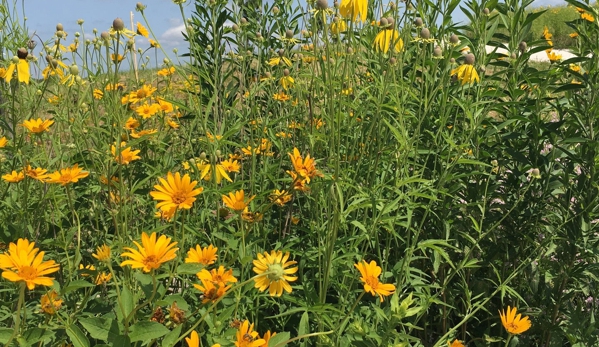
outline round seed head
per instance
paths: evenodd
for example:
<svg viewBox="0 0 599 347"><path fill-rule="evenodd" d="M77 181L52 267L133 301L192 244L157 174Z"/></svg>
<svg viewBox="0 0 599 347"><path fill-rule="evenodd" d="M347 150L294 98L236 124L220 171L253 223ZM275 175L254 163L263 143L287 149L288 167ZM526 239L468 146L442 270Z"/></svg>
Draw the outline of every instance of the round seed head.
<svg viewBox="0 0 599 347"><path fill-rule="evenodd" d="M474 64L475 60L475 56L471 53L465 55L465 64L470 64L470 65Z"/></svg>
<svg viewBox="0 0 599 347"><path fill-rule="evenodd" d="M110 38L110 34L108 32L104 31L103 31L100 36L103 40L108 41Z"/></svg>
<svg viewBox="0 0 599 347"><path fill-rule="evenodd" d="M527 43L525 41L521 41L518 46L518 48L522 53L523 51L523 53L527 51Z"/></svg>
<svg viewBox="0 0 599 347"><path fill-rule="evenodd" d="M328 2L327 0L317 0L316 3L316 8L320 10L325 10L329 7Z"/></svg>
<svg viewBox="0 0 599 347"><path fill-rule="evenodd" d="M28 50L23 47L22 47L17 50L17 54L18 58L22 59L26 59L28 54Z"/></svg>
<svg viewBox="0 0 599 347"><path fill-rule="evenodd" d="M424 39L429 39L430 37L430 30L427 28L423 28L420 33L420 36Z"/></svg>
<svg viewBox="0 0 599 347"><path fill-rule="evenodd" d="M349 54L353 54L354 51L352 47L347 47L346 51L348 55Z"/></svg>
<svg viewBox="0 0 599 347"><path fill-rule="evenodd" d="M285 33L286 38L288 39L292 39L294 35L294 32L292 31L293 30L287 29Z"/></svg>
<svg viewBox="0 0 599 347"><path fill-rule="evenodd" d="M388 26L388 22L387 18L384 18L384 17L380 19L380 25L381 27L385 27Z"/></svg>
<svg viewBox="0 0 599 347"><path fill-rule="evenodd" d="M69 68L70 75L71 74L77 76L79 73L79 69L77 65L71 65Z"/></svg>
<svg viewBox="0 0 599 347"><path fill-rule="evenodd" d="M56 36L59 38L64 38L66 35L64 31L56 31Z"/></svg>
<svg viewBox="0 0 599 347"><path fill-rule="evenodd" d="M458 44L459 42L459 38L456 34L452 34L450 37L450 43L454 44Z"/></svg>
<svg viewBox="0 0 599 347"><path fill-rule="evenodd" d="M240 21L241 26L242 25L246 25L248 22L246 18L242 17Z"/></svg>
<svg viewBox="0 0 599 347"><path fill-rule="evenodd" d="M63 31L64 29L62 24L60 23L59 22L56 26L56 31Z"/></svg>
<svg viewBox="0 0 599 347"><path fill-rule="evenodd" d="M484 8L483 10L483 14L485 15L489 15L490 11L488 8Z"/></svg>
<svg viewBox="0 0 599 347"><path fill-rule="evenodd" d="M33 40L29 40L27 44L28 48L31 50L32 50L36 47L37 43L37 42Z"/></svg>
<svg viewBox="0 0 599 347"><path fill-rule="evenodd" d="M280 9L276 6L275 5L272 9L273 14L277 15L280 11Z"/></svg>
<svg viewBox="0 0 599 347"><path fill-rule="evenodd" d="M278 55L281 57L283 57L285 53L285 50L283 49L279 49L278 51Z"/></svg>
<svg viewBox="0 0 599 347"><path fill-rule="evenodd" d="M140 2L137 2L136 5L136 10L139 11L143 11L145 8L144 4Z"/></svg>
<svg viewBox="0 0 599 347"><path fill-rule="evenodd" d="M395 26L394 25L394 18L392 17L387 17L388 26L391 27Z"/></svg>
<svg viewBox="0 0 599 347"><path fill-rule="evenodd" d="M419 27L423 25L423 21L422 18L419 17L414 20L414 25L417 27Z"/></svg>
<svg viewBox="0 0 599 347"><path fill-rule="evenodd" d="M394 57L391 57L389 60L389 61L391 65L395 65L397 61L398 60Z"/></svg>
<svg viewBox="0 0 599 347"><path fill-rule="evenodd" d="M284 69L283 74L285 76L289 76L290 74L290 73L289 69Z"/></svg>
<svg viewBox="0 0 599 347"><path fill-rule="evenodd" d="M124 21L120 18L116 18L113 22L113 29L117 31L122 31L124 28Z"/></svg>
<svg viewBox="0 0 599 347"><path fill-rule="evenodd" d="M436 46L433 51L433 55L436 57L441 57L443 52L442 51L441 47L437 46Z"/></svg>
<svg viewBox="0 0 599 347"><path fill-rule="evenodd" d="M239 31L239 26L237 24L233 24L232 26L232 30L235 32Z"/></svg>

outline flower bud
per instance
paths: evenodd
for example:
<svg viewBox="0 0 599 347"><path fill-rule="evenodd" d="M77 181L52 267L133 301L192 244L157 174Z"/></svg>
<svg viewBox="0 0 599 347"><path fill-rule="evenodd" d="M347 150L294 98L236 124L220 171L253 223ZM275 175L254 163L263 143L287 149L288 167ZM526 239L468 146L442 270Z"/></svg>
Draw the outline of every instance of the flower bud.
<svg viewBox="0 0 599 347"><path fill-rule="evenodd" d="M37 42L33 40L29 40L27 44L28 48L31 50L32 50L36 47L37 43Z"/></svg>
<svg viewBox="0 0 599 347"><path fill-rule="evenodd" d="M354 52L354 51L352 47L347 47L346 52L348 54L353 54Z"/></svg>
<svg viewBox="0 0 599 347"><path fill-rule="evenodd" d="M240 24L243 25L247 25L248 23L247 19L243 17L240 19Z"/></svg>
<svg viewBox="0 0 599 347"><path fill-rule="evenodd" d="M113 24L112 25L114 30L118 31L122 31L124 28L124 23L122 19L120 18L116 18L113 22Z"/></svg>
<svg viewBox="0 0 599 347"><path fill-rule="evenodd" d="M232 27L231 27L234 32L238 32L239 30L239 26L237 24L233 24Z"/></svg>
<svg viewBox="0 0 599 347"><path fill-rule="evenodd" d="M63 31L57 31L56 34L57 38L64 38L66 35L67 34Z"/></svg>
<svg viewBox="0 0 599 347"><path fill-rule="evenodd" d="M215 153L217 157L220 157L222 154L223 153L219 150L215 150L217 151Z"/></svg>
<svg viewBox="0 0 599 347"><path fill-rule="evenodd" d="M143 4L144 3L138 2L136 4L136 10L141 12L142 11L147 7Z"/></svg>
<svg viewBox="0 0 599 347"><path fill-rule="evenodd" d="M79 69L77 65L71 65L69 68L69 70L70 74L74 75L78 75L79 73Z"/></svg>
<svg viewBox="0 0 599 347"><path fill-rule="evenodd" d="M13 56L12 61L13 64L18 64L19 62L19 57L17 56Z"/></svg>
<svg viewBox="0 0 599 347"><path fill-rule="evenodd" d="M475 60L475 56L471 53L465 55L465 64L470 64L470 65L474 64Z"/></svg>
<svg viewBox="0 0 599 347"><path fill-rule="evenodd" d="M100 36L104 41L108 41L110 38L110 34L108 32L104 31L103 31Z"/></svg>
<svg viewBox="0 0 599 347"><path fill-rule="evenodd" d="M56 26L56 31L63 31L64 29L62 24L60 23L59 22Z"/></svg>
<svg viewBox="0 0 599 347"><path fill-rule="evenodd" d="M82 25L84 22L84 20L82 19L78 19L77 22L78 25Z"/></svg>
<svg viewBox="0 0 599 347"><path fill-rule="evenodd" d="M273 6L271 12L272 10L272 13L276 15L279 14L280 10L277 6Z"/></svg>
<svg viewBox="0 0 599 347"><path fill-rule="evenodd" d="M451 58L450 60L450 64L455 64L456 63L455 58Z"/></svg>
<svg viewBox="0 0 599 347"><path fill-rule="evenodd" d="M205 152L201 152L200 157L200 159L204 160L208 157L207 156Z"/></svg>
<svg viewBox="0 0 599 347"><path fill-rule="evenodd" d="M392 57L389 59L389 63L392 65L395 65L397 61L398 60L394 57Z"/></svg>

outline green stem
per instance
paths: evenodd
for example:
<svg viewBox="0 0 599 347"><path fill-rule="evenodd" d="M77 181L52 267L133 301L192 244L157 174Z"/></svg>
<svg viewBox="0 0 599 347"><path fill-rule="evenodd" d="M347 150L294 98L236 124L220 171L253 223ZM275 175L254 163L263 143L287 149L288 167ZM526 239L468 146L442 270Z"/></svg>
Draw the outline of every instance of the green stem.
<svg viewBox="0 0 599 347"><path fill-rule="evenodd" d="M21 319L20 312L23 305L25 293L26 284L24 281L20 283L20 289L18 302L16 311L16 315L14 321L14 330L11 336L8 341L7 340L6 346L10 346L12 341L13 341L19 332L20 331Z"/></svg>

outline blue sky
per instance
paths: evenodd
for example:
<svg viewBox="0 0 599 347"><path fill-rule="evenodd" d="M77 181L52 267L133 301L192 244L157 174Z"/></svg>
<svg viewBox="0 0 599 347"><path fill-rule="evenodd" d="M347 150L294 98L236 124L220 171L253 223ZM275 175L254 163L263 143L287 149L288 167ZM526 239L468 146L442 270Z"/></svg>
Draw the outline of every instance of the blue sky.
<svg viewBox="0 0 599 347"><path fill-rule="evenodd" d="M135 11L137 0L64 0L56 1L44 0L20 0L18 5L20 9L21 1L23 1L27 18L27 25L30 32L36 32L42 39L46 40L52 37L57 23L62 23L65 31L69 34L67 43L71 42L74 37L74 33L81 30L77 24L77 19L83 19L86 34L91 34L93 29L97 28L99 32L106 30L111 26L113 19L121 17L128 25L131 11L133 12L134 22L144 22L140 13ZM173 48L178 48L179 52L187 52L186 45L181 34L183 27L183 20L178 5L173 4L171 0L146 0L141 2L148 6L144 12L157 38L170 58L174 60ZM536 0L533 5L540 6L565 4L563 0ZM192 15L193 5L193 0L188 0L184 6L186 18ZM147 41L137 38L137 47L144 48L148 46ZM456 16L455 21L464 20L463 16ZM161 53L158 60L161 61L163 57Z"/></svg>

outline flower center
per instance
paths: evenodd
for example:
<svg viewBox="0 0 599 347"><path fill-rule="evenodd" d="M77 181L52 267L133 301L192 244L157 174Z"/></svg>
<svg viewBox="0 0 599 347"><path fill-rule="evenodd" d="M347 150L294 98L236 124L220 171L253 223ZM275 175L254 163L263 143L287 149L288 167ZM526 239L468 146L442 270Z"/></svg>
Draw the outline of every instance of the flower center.
<svg viewBox="0 0 599 347"><path fill-rule="evenodd" d="M143 264L147 267L151 269L155 269L159 268L160 264L160 263L155 255L147 255L143 260Z"/></svg>
<svg viewBox="0 0 599 347"><path fill-rule="evenodd" d="M186 195L182 192L177 192L173 194L172 199L173 203L177 205L179 205L186 201Z"/></svg>
<svg viewBox="0 0 599 347"><path fill-rule="evenodd" d="M24 266L20 268L19 269L19 276L25 280L31 280L37 278L37 273L36 269L30 266Z"/></svg>
<svg viewBox="0 0 599 347"><path fill-rule="evenodd" d="M60 180L63 182L71 182L73 177L72 176L70 173L64 173L66 174L62 174Z"/></svg>
<svg viewBox="0 0 599 347"><path fill-rule="evenodd" d="M284 270L281 264L277 263L276 264L272 264L268 266L268 273L267 278L271 281L275 281L282 280L284 275Z"/></svg>

